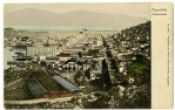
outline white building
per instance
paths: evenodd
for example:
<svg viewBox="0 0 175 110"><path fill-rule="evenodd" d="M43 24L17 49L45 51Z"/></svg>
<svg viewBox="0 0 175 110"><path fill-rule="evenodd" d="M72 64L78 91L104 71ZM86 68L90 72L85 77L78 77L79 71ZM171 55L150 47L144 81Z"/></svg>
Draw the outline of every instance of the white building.
<svg viewBox="0 0 175 110"><path fill-rule="evenodd" d="M56 47L27 47L27 56L55 56L56 55L56 51L57 51Z"/></svg>

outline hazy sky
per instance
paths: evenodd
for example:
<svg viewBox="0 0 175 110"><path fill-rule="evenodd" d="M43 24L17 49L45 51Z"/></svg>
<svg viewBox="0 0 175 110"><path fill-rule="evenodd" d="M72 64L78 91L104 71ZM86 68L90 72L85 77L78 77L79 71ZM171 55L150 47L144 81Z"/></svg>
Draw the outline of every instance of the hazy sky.
<svg viewBox="0 0 175 110"><path fill-rule="evenodd" d="M86 11L90 11L104 13L121 14L123 14L133 16L139 16L149 18L150 16L150 4L148 3L146 4L145 2L144 4L140 3L135 4L133 3L121 4L117 3L109 4L106 3L102 4L92 4L88 3L90 4L5 4L4 9L4 13L22 9L29 8L33 8L40 9L56 13L61 13L75 11L79 11L81 10Z"/></svg>

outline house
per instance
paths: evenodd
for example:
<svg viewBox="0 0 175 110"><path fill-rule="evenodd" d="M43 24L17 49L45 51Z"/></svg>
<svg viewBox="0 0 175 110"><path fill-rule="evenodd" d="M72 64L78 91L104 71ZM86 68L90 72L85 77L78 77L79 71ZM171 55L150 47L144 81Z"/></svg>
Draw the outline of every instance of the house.
<svg viewBox="0 0 175 110"><path fill-rule="evenodd" d="M32 76L30 76L29 78L28 76L27 82L27 86L29 89L29 90L34 97L40 97L47 92L46 88L44 87L36 77Z"/></svg>
<svg viewBox="0 0 175 110"><path fill-rule="evenodd" d="M101 70L92 70L90 73L90 79L93 80L100 78L101 72Z"/></svg>
<svg viewBox="0 0 175 110"><path fill-rule="evenodd" d="M62 53L62 51L59 55L55 55L59 58L60 61L67 61L71 59L72 58L71 54L67 53Z"/></svg>
<svg viewBox="0 0 175 110"><path fill-rule="evenodd" d="M33 71L30 73L28 74L30 74L26 79L27 88L28 88L31 93L35 98L40 97L53 97L65 96L66 94L70 94L73 95L73 93L78 92L80 91L79 87L78 87L66 79L65 79L61 76L57 75L60 73L55 73L55 71L52 71L50 70L46 72L47 71L43 71L40 67L40 69Z"/></svg>
<svg viewBox="0 0 175 110"><path fill-rule="evenodd" d="M81 90L76 86L62 77L60 76L53 76L53 78L56 82L62 86L67 90L70 92L76 92Z"/></svg>

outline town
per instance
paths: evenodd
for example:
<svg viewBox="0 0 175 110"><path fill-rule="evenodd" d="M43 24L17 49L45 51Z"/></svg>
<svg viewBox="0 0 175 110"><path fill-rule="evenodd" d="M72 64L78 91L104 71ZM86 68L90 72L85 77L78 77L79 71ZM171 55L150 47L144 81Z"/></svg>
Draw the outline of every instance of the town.
<svg viewBox="0 0 175 110"><path fill-rule="evenodd" d="M151 50L151 22L148 21L120 31L114 30L92 30L84 28L78 31L44 31L24 30L12 28L4 28L4 98L5 107L10 109L11 108L21 109L34 108L43 109L41 108L62 109L105 108L150 108L151 106Z"/></svg>

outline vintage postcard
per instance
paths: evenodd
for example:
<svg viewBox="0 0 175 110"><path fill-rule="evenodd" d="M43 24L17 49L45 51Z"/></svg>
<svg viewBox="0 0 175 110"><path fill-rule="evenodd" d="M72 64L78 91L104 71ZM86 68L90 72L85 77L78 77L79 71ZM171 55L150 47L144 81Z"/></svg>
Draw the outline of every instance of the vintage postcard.
<svg viewBox="0 0 175 110"><path fill-rule="evenodd" d="M64 3L26 4L10 4L4 4L4 94L4 107L7 109L123 109L144 108L148 109L153 108L171 108L173 105L173 20L173 4L169 3L80 3L68 4Z"/></svg>

